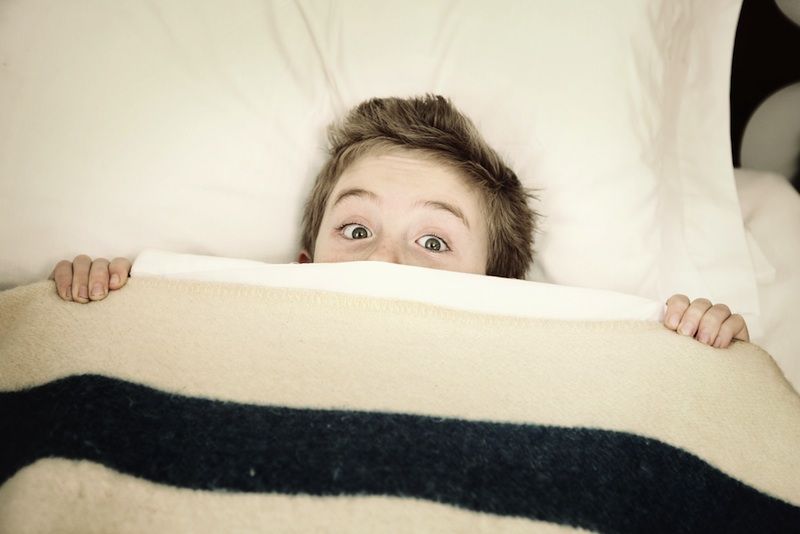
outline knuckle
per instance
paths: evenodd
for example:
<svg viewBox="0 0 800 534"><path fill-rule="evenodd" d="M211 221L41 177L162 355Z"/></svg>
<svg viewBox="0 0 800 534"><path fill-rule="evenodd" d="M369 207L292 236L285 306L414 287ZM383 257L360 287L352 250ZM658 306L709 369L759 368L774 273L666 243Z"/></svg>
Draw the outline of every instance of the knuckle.
<svg viewBox="0 0 800 534"><path fill-rule="evenodd" d="M692 302L692 306L695 306L699 308L702 307L707 309L713 306L709 299L703 298L697 298Z"/></svg>
<svg viewBox="0 0 800 534"><path fill-rule="evenodd" d="M67 262L69 263L64 264L58 263L54 269L51 277L58 282L60 282L72 276L72 272L71 263Z"/></svg>
<svg viewBox="0 0 800 534"><path fill-rule="evenodd" d="M731 315L731 311L729 307L727 305L723 304L716 304L711 308L716 311L715 312L725 316L726 317L732 316Z"/></svg>
<svg viewBox="0 0 800 534"><path fill-rule="evenodd" d="M668 299L667 302L668 305L677 304L687 304L687 306L689 302L689 298L685 295L681 294L675 294Z"/></svg>
<svg viewBox="0 0 800 534"><path fill-rule="evenodd" d="M131 262L126 258L116 258L111 262L110 268L122 276L127 276L131 269Z"/></svg>
<svg viewBox="0 0 800 534"><path fill-rule="evenodd" d="M88 256L82 255L84 256L78 256L73 260L72 265L73 274L77 275L81 273L86 274L91 267L91 262Z"/></svg>
<svg viewBox="0 0 800 534"><path fill-rule="evenodd" d="M90 279L94 280L98 280L107 279L109 275L108 269L106 265L101 263L102 264L93 264L89 274Z"/></svg>
<svg viewBox="0 0 800 534"><path fill-rule="evenodd" d="M73 260L73 263L80 262L91 262L91 258L88 256L84 254L79 254L81 255L77 255Z"/></svg>
<svg viewBox="0 0 800 534"><path fill-rule="evenodd" d="M92 281L100 281L107 280L109 275L107 266L102 263L93 263L89 271L89 279Z"/></svg>

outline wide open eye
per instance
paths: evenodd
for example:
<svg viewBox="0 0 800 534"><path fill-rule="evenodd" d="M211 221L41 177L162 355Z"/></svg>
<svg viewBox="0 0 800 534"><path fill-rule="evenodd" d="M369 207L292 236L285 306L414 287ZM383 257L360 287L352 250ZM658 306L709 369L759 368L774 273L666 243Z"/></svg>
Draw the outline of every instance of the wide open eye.
<svg viewBox="0 0 800 534"><path fill-rule="evenodd" d="M449 247L445 241L437 236L433 235L425 235L415 242L427 250L433 252L445 252L450 250Z"/></svg>
<svg viewBox="0 0 800 534"><path fill-rule="evenodd" d="M341 227L341 233L345 238L355 240L360 239L364 239L372 236L372 232L366 227L362 225L354 223L350 223L352 224L347 224Z"/></svg>

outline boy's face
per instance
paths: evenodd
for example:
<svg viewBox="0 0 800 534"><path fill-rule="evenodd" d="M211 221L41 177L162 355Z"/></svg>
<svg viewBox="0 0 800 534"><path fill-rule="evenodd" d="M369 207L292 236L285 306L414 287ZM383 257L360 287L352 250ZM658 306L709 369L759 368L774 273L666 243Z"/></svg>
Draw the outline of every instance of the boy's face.
<svg viewBox="0 0 800 534"><path fill-rule="evenodd" d="M388 153L363 156L350 165L341 175L328 200L317 238L313 258L315 262L335 262L373 260L485 275L488 256L488 232L479 192L468 186L454 169L408 151L394 150ZM299 259L301 263L311 261L310 255L304 250Z"/></svg>

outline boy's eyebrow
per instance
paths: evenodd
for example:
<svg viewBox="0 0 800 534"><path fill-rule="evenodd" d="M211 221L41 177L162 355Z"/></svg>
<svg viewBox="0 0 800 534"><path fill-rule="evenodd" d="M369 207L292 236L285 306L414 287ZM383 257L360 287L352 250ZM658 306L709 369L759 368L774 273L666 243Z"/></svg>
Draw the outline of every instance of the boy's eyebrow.
<svg viewBox="0 0 800 534"><path fill-rule="evenodd" d="M380 202L379 196L374 193L370 191L364 189L358 188L349 188L351 189L346 189L339 193L333 203L332 206L336 205L343 200L349 197L367 197L371 200L375 202Z"/></svg>
<svg viewBox="0 0 800 534"><path fill-rule="evenodd" d="M430 200L428 201L419 201L414 205L428 207L443 210L450 213L457 218L469 229L470 225L468 220L461 209L457 206L446 202ZM366 197L375 202L380 203L380 197L373 192L360 188L350 188L342 191L337 195L332 205L332 208L345 199L351 197Z"/></svg>
<svg viewBox="0 0 800 534"><path fill-rule="evenodd" d="M454 205L446 202L438 201L425 201L417 203L419 205L423 205L427 207L431 207L435 209L440 209L448 212L460 219L463 224L469 229L470 227L469 222L461 209Z"/></svg>

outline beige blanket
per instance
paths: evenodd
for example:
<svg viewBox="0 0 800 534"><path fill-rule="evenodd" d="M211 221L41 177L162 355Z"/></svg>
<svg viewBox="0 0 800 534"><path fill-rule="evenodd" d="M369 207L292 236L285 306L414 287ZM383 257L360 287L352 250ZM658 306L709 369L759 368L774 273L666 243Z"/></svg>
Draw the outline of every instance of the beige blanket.
<svg viewBox="0 0 800 534"><path fill-rule="evenodd" d="M501 532L578 528L607 532L674 531L789 531L800 526L800 400L765 351L740 341L727 350L713 349L648 322L581 322L525 319L461 312L420 304L320 292L153 279L132 279L126 288L88 306L61 302L49 281L0 292L0 532L428 531Z"/></svg>

